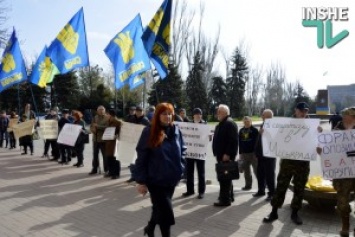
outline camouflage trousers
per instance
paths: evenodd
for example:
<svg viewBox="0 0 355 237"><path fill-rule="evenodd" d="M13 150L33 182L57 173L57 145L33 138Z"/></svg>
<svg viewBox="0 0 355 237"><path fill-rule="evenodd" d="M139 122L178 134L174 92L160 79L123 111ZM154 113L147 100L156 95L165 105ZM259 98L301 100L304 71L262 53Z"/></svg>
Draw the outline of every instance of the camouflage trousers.
<svg viewBox="0 0 355 237"><path fill-rule="evenodd" d="M304 193L305 184L307 183L310 170L310 166L309 161L290 160L284 159L280 159L280 168L279 173L277 179L277 185L275 193L271 201L271 206L279 208L283 205L286 193L289 187L292 178L292 180L294 187L294 193L293 198L291 204L291 208L298 210L302 208L302 204Z"/></svg>
<svg viewBox="0 0 355 237"><path fill-rule="evenodd" d="M355 191L355 180L354 178L350 178L348 179L339 179L333 180L333 185L335 189L337 192L337 209L342 217L348 216L351 211L350 204L349 206L350 198L350 193Z"/></svg>

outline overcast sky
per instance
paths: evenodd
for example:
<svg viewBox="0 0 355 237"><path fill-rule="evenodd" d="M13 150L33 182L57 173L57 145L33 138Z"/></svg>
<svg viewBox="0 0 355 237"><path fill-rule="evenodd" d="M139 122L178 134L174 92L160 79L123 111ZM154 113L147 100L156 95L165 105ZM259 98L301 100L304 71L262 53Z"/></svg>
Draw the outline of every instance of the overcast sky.
<svg viewBox="0 0 355 237"><path fill-rule="evenodd" d="M319 89L325 89L327 85L340 85L354 83L355 33L355 1L345 0L330 1L318 0L201 0L205 5L204 29L207 34L214 38L218 25L221 26L220 44L231 54L233 50L242 39L248 47L249 63L253 65L258 65L266 69L273 63L279 63L285 68L288 81L300 80L309 94L314 97ZM42 50L45 44L49 44L80 7L84 7L84 10L90 61L92 65L98 64L105 69L109 69L109 61L103 52L110 39L135 17L137 13L141 14L144 27L148 23L163 0L4 0L12 8L8 13L9 19L6 24L9 28L14 26L18 33L22 51L27 60L34 60ZM325 47L321 50L317 46L317 37L316 28L306 28L302 26L302 7L349 7L349 21L333 22L333 36L345 29L349 31L349 36L331 49ZM221 74L226 70L221 55L214 70L221 68ZM198 8L200 0L187 0L191 9Z"/></svg>

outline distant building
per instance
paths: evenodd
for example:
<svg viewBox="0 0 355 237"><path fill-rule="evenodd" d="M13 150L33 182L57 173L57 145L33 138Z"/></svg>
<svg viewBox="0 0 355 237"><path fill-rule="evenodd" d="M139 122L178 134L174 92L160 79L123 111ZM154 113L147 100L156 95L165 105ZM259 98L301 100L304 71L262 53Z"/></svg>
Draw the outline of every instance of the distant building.
<svg viewBox="0 0 355 237"><path fill-rule="evenodd" d="M330 113L330 109L328 99L328 90L318 90L316 102L316 114L319 115L327 115Z"/></svg>
<svg viewBox="0 0 355 237"><path fill-rule="evenodd" d="M355 84L351 84L349 85L345 85L327 86L328 94L328 100L331 113L336 113L334 112L339 111L347 107L354 106L355 106Z"/></svg>

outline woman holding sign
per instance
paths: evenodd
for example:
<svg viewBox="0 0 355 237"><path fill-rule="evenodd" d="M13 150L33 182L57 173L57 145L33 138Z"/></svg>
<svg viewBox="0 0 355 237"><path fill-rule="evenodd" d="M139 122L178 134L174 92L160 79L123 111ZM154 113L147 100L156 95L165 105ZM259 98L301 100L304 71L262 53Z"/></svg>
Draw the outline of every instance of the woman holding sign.
<svg viewBox="0 0 355 237"><path fill-rule="evenodd" d="M26 135L21 137L20 136L19 141L20 145L24 147L24 152L20 154L22 155L26 155L27 153L27 149L29 146L30 150L32 156L34 151L33 144L33 142L32 135ZM23 114L20 120L20 122L26 122L28 119L27 115L25 114Z"/></svg>
<svg viewBox="0 0 355 237"><path fill-rule="evenodd" d="M163 237L170 237L170 227L175 224L174 215L171 200L176 186L180 180L184 170L185 161L183 155L185 148L181 132L178 127L173 124L174 108L170 103L162 103L157 105L151 126L145 127L142 133L136 148L138 157L136 161L136 181L138 184L137 189L140 194L145 195L149 191L152 204L152 214L147 226L144 229L144 234L150 237L154 236L155 225L160 225L161 233Z"/></svg>
<svg viewBox="0 0 355 237"><path fill-rule="evenodd" d="M337 193L337 208L341 216L342 222L342 229L340 233L341 237L349 236L350 219L350 215L351 209L349 204L350 200L350 193L355 190L355 178L347 178L345 179L337 179L333 180L333 185ZM334 130L342 130L355 129L355 107L347 108L342 111L342 121L338 123Z"/></svg>
<svg viewBox="0 0 355 237"><path fill-rule="evenodd" d="M83 158L84 160L83 154L85 146L85 144L84 140L79 138L82 135L80 134L76 143L74 147L75 152L77 156L77 163L72 166L74 166L78 168L84 166L83 163ZM74 124L76 124L82 126L82 128L81 133L85 133L86 131L85 127L85 123L83 119L82 120L83 114L79 111L73 111Z"/></svg>

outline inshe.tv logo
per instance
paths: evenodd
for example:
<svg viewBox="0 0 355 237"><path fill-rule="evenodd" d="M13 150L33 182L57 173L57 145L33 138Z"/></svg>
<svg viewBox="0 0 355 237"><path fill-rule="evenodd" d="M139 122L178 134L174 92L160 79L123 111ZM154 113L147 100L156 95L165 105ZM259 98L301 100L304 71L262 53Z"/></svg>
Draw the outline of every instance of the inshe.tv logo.
<svg viewBox="0 0 355 237"><path fill-rule="evenodd" d="M305 27L317 27L317 44L318 48L324 48L324 42L327 48L331 48L347 37L349 34L349 30L344 30L334 36L333 35L333 25L332 25L334 21L348 21L349 19L348 15L349 11L348 7L302 7L302 25Z"/></svg>

